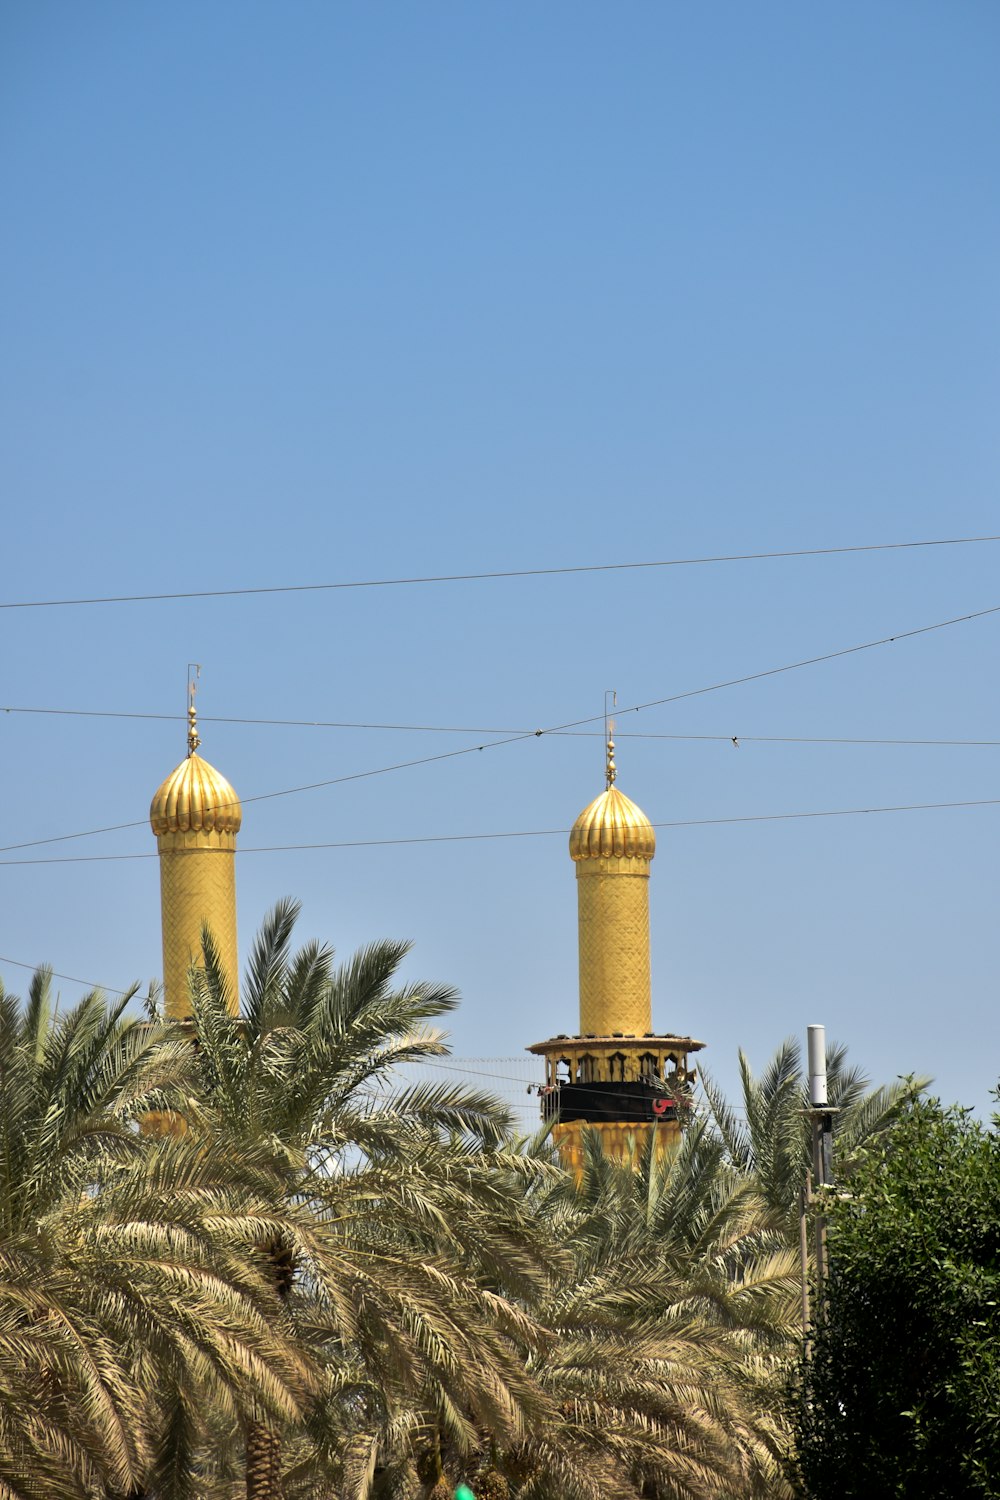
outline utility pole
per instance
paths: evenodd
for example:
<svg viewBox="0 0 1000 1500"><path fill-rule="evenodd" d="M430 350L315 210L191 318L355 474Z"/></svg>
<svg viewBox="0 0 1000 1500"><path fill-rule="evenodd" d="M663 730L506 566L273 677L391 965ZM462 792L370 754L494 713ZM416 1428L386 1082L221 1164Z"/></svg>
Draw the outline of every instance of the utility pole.
<svg viewBox="0 0 1000 1500"><path fill-rule="evenodd" d="M805 1179L800 1189L799 1220L799 1248L800 1258L802 1330L807 1356L810 1352L809 1334L810 1320L809 1286L808 1277L808 1213L811 1202L811 1172L807 1171Z"/></svg>
<svg viewBox="0 0 1000 1500"><path fill-rule="evenodd" d="M827 1236L827 1222L823 1204L827 1191L833 1186L833 1165L832 1134L834 1109L828 1104L825 1025L809 1025L807 1029L807 1045L809 1080L809 1113L812 1135L812 1162L811 1187L820 1193L820 1209L815 1219L815 1262L817 1315L822 1316L825 1304L824 1288L828 1275Z"/></svg>

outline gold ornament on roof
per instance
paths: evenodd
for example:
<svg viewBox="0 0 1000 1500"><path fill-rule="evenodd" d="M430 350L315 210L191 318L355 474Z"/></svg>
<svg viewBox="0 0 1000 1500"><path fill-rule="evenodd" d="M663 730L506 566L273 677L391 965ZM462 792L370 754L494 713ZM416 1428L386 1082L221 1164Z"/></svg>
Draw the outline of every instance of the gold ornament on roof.
<svg viewBox="0 0 1000 1500"><path fill-rule="evenodd" d="M157 836L170 833L237 834L242 823L242 808L234 788L223 775L196 753L201 742L197 727L195 700L196 684L192 671L200 675L200 665L191 662L188 677L188 710L187 757L164 781L155 794L150 807L150 820L153 831Z"/></svg>
<svg viewBox="0 0 1000 1500"><path fill-rule="evenodd" d="M197 728L196 701L197 681L200 677L201 665L197 663L188 663L187 687L188 691L188 730L187 743L189 756L193 755L200 744L200 738Z"/></svg>
<svg viewBox="0 0 1000 1500"><path fill-rule="evenodd" d="M617 697L612 689L605 693L606 757L605 764L606 790L579 815L571 831L569 845L570 856L575 861L616 858L651 860L655 853L655 831L641 809L615 787L617 772L615 757L614 719L607 717L610 697L614 706Z"/></svg>
<svg viewBox="0 0 1000 1500"><path fill-rule="evenodd" d="M242 820L242 808L235 790L224 776L192 750L187 757L164 781L155 794L150 807L150 821L155 835L179 832L238 833Z"/></svg>
<svg viewBox="0 0 1000 1500"><path fill-rule="evenodd" d="M196 715L196 708L193 699L188 707L188 735L187 739L189 756L194 755L201 742L197 728Z"/></svg>
<svg viewBox="0 0 1000 1500"><path fill-rule="evenodd" d="M581 812L570 833L569 852L574 861L608 858L623 858L650 861L655 855L655 832L651 823L639 807L612 784Z"/></svg>

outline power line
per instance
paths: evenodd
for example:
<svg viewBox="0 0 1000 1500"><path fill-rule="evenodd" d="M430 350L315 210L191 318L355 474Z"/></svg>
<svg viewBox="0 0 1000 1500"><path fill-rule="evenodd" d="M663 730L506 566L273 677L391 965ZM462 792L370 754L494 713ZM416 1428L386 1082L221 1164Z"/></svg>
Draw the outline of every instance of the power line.
<svg viewBox="0 0 1000 1500"><path fill-rule="evenodd" d="M719 733L680 733L625 731L616 734L617 740L638 739L656 741L743 743L781 743L827 745L943 747L1000 747L1000 740L984 739L777 735L763 735ZM412 732L419 733L535 736L536 731L523 728L416 724L199 715L199 723L253 726ZM0 712L9 714L59 716L123 720L146 720L187 723L187 715L117 710L87 710L47 707L0 706ZM544 734L563 737L603 738L603 730L565 729L547 729Z"/></svg>
<svg viewBox="0 0 1000 1500"><path fill-rule="evenodd" d="M1000 613L998 605L892 635L780 666L623 708L616 708L616 717L749 683L855 654ZM494 740L372 769L238 799L242 805L283 797L480 752L533 738L561 733L604 720L604 713L599 713L568 722L531 731L519 731ZM4 846L0 846L0 853L146 826L144 819L126 823ZM142 856L105 856L110 859ZM214 810L231 804L217 804Z"/></svg>
<svg viewBox="0 0 1000 1500"><path fill-rule="evenodd" d="M544 1085L536 1081L494 1071L487 1071L459 1066L460 1058L449 1064L435 1059L422 1058L401 1066L438 1068L464 1076L481 1077L497 1082L517 1084L528 1093L541 1092ZM578 1099L583 1093L606 1097L606 1088L598 1084L572 1083L573 1097ZM747 1118L747 1110L731 1106L729 1111L743 1119ZM705 1106L699 1101L695 1101L692 1106L695 1113L704 1116ZM577 1035L566 1037L567 1044L586 1042L586 1038ZM634 1038L629 1040L645 1040L645 1038ZM486 1063L491 1059L480 1059Z"/></svg>
<svg viewBox="0 0 1000 1500"><path fill-rule="evenodd" d="M491 1081L515 1084L529 1094L539 1091L544 1085L541 1081L488 1070L460 1066L460 1058L448 1063L436 1058L419 1058L397 1066L421 1068L427 1067L452 1072L464 1077L484 1078ZM87 989L123 996L131 992L65 974L49 969L51 976L77 984ZM48 965L31 965L23 962L0 956L0 963L33 972ZM573 1096L578 1098L582 1093L602 1094L603 1090L598 1086L575 1084ZM406 1077L399 1079L401 1087L406 1085ZM473 1059L486 1062L490 1059Z"/></svg>
<svg viewBox="0 0 1000 1500"><path fill-rule="evenodd" d="M494 1082L513 1083L530 1094L539 1090L544 1085L539 1081L493 1071L459 1066L460 1058L448 1063L436 1058L419 1058L397 1066L420 1068L428 1067L451 1072L464 1077L484 1078ZM51 976L77 984L87 989L123 996L131 992L65 974L49 969ZM33 972L48 965L32 965L0 955L0 963ZM603 1092L599 1087L576 1084L574 1088L574 1097L579 1097L581 1093L599 1094ZM399 1080L401 1085L406 1085L405 1077ZM477 1061L487 1062L491 1059L473 1059Z"/></svg>
<svg viewBox="0 0 1000 1500"><path fill-rule="evenodd" d="M319 592L570 575L603 572L698 566L742 562L842 555L1000 542L1000 536L989 535L820 548L798 549L654 560L419 576L209 590L195 590L110 596L74 597L40 600L0 602L0 609L26 609L171 601L190 599L245 597L249 596Z"/></svg>
<svg viewBox="0 0 1000 1500"><path fill-rule="evenodd" d="M528 1094L539 1093L544 1086L542 1081L488 1070L460 1066L460 1059L456 1058L450 1064L437 1058L420 1058L397 1066L419 1068L429 1067L451 1072L463 1077L485 1078L490 1081L517 1085ZM123 996L131 992L110 986L49 970L52 977L77 984L89 990ZM0 963L33 972L48 965L32 965L0 955ZM582 1093L602 1095L604 1091L598 1086L574 1084L574 1097L579 1098ZM745 1110L733 1109L734 1113L745 1117ZM408 1081L404 1077L399 1080L401 1087ZM489 1063L490 1059L472 1059ZM568 1038L569 1041L578 1041L582 1038Z"/></svg>
<svg viewBox="0 0 1000 1500"><path fill-rule="evenodd" d="M241 806L371 777L469 754L491 746L477 745L358 772L262 794L237 799ZM67 841L148 826L148 818L114 825L14 844L0 847L0 852L10 852L20 849ZM514 737L493 743L512 743L515 739L535 737L533 733ZM214 811L232 804L222 803L205 810ZM124 858L133 856L106 856L106 858Z"/></svg>
<svg viewBox="0 0 1000 1500"><path fill-rule="evenodd" d="M740 677L716 683L700 689L690 690L614 711L617 719L624 714L664 705L727 688L756 681L847 656L999 613L999 605L875 640ZM595 715L558 726L561 731L599 720L604 715Z"/></svg>
<svg viewBox="0 0 1000 1500"><path fill-rule="evenodd" d="M672 829L855 816L870 814L952 809L1000 805L1000 798L917 804L893 805L856 808L664 821L654 822L651 826L655 829ZM479 834L438 835L369 840L344 841L274 846L250 846L237 851L243 854L442 843L503 840L507 839L569 836L571 828L505 831Z"/></svg>
<svg viewBox="0 0 1000 1500"><path fill-rule="evenodd" d="M663 821L651 824L654 829L673 829L848 817L876 814L988 807L1000 805L1000 798L862 807ZM566 836L572 831L567 828L538 829L387 838L243 847L236 851L237 855L439 844ZM156 852L86 856L49 856L26 859L0 860L0 867L13 866L118 862L157 859Z"/></svg>
<svg viewBox="0 0 1000 1500"><path fill-rule="evenodd" d="M101 990L105 992L122 996L131 993L130 991L95 983L49 969L52 977L74 983L91 990ZM48 968L47 965L32 965L5 957L0 955L0 963L26 970L30 972L37 972L39 968Z"/></svg>
<svg viewBox="0 0 1000 1500"><path fill-rule="evenodd" d="M491 1080L517 1084L523 1088L528 1084L533 1088L538 1086L537 1081L511 1075L458 1066L457 1063L445 1063L436 1059L420 1058L398 1066L433 1067L467 1076L483 1077Z"/></svg>
<svg viewBox="0 0 1000 1500"><path fill-rule="evenodd" d="M1000 747L1000 740L942 739L920 738L886 738L750 735L662 734L638 732L617 737L659 740L708 741L724 741L732 743L771 743L897 747Z"/></svg>

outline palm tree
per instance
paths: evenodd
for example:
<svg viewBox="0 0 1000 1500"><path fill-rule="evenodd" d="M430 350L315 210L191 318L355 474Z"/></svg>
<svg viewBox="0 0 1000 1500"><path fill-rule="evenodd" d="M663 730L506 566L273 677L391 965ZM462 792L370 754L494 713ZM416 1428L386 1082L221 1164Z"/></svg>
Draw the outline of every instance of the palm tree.
<svg viewBox="0 0 1000 1500"><path fill-rule="evenodd" d="M740 1050L741 1110L729 1103L711 1077L701 1075L709 1119L736 1171L753 1182L768 1206L773 1224L782 1228L790 1244L798 1235L799 1194L811 1162L811 1140L808 1113L808 1091L798 1041L788 1038L777 1050L759 1079L755 1077L745 1054ZM829 1102L834 1108L835 1145L838 1180L846 1180L859 1153L885 1133L902 1109L931 1083L928 1077L913 1077L873 1089L861 1069L847 1064L846 1047L834 1045L827 1056Z"/></svg>
<svg viewBox="0 0 1000 1500"><path fill-rule="evenodd" d="M456 1005L450 987L398 983L406 943L374 943L335 970L331 951L314 943L290 950L298 904L283 900L272 911L254 944L238 1018L231 1014L225 976L206 932L204 968L191 970L192 1004L200 1079L199 1104L189 1115L194 1132L233 1153L264 1153L285 1185L285 1219L281 1231L258 1239L279 1301L309 1347L324 1357L327 1387L316 1414L311 1463L326 1461L349 1488L378 1467L380 1440L404 1402L435 1414L410 1433L411 1448L434 1447L442 1430L454 1444L472 1445L478 1424L506 1434L522 1430L525 1411L543 1404L510 1335L515 1326L522 1344L538 1337L530 1319L503 1291L538 1286L544 1270L517 1202L505 1186L509 1173L532 1171L506 1147L506 1114L493 1098L452 1085L397 1087L393 1071L404 1062L443 1054L444 1044L428 1024ZM246 1427L247 1500L270 1500L278 1494L283 1435L262 1410ZM488 1265L492 1286L476 1273Z"/></svg>
<svg viewBox="0 0 1000 1500"><path fill-rule="evenodd" d="M779 1414L766 1394L766 1372L782 1359L795 1327L797 1262L768 1226L764 1205L752 1186L732 1171L704 1124L695 1124L668 1157L658 1157L650 1141L635 1170L606 1156L598 1132L588 1134L582 1181L567 1179L532 1190L538 1212L573 1256L570 1270L553 1278L535 1314L554 1335L528 1365L559 1405L560 1420L507 1455L524 1500L557 1495L592 1500L599 1496L728 1497L787 1493L779 1477L783 1434Z"/></svg>
<svg viewBox="0 0 1000 1500"><path fill-rule="evenodd" d="M148 1113L176 1108L189 1089L191 1050L180 1039L125 1015L133 990L111 1005L95 990L60 1018L54 1011L48 970L33 977L26 1006L0 992L0 1496L57 1497L140 1494L162 1456L161 1391L171 1386L192 1396L208 1382L232 1405L253 1400L290 1415L303 1398L308 1371L271 1316L270 1287L251 1257L238 1249L267 1210L267 1199L252 1186L253 1164L235 1181L231 1162L188 1141L143 1136L137 1124Z"/></svg>

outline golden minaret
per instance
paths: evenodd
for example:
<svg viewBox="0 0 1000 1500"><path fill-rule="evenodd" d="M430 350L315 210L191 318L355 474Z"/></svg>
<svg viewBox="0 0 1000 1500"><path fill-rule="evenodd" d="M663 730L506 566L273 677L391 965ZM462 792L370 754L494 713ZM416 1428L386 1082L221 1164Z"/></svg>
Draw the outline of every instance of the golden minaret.
<svg viewBox="0 0 1000 1500"><path fill-rule="evenodd" d="M642 1036L651 1030L651 988L649 934L649 869L655 853L655 831L643 812L615 786L614 740L607 741L606 788L578 817L570 833L569 851L577 869L580 1029L583 1034L608 1036L616 1031Z"/></svg>
<svg viewBox="0 0 1000 1500"><path fill-rule="evenodd" d="M157 841L160 865L164 992L166 1016L184 1021L190 1014L187 973L191 964L202 961L202 928L210 930L226 977L232 1012L238 1012L238 962L234 854L243 811L231 783L197 754L199 742L192 686L189 690L188 756L163 782L150 804L150 822Z"/></svg>
<svg viewBox="0 0 1000 1500"><path fill-rule="evenodd" d="M656 846L654 828L644 813L617 788L612 723L607 743L605 791L584 809L570 831L569 852L576 868L578 900L579 1030L575 1036L563 1034L528 1048L547 1060L542 1117L555 1121L553 1135L564 1165L579 1175L583 1162L583 1131L598 1130L609 1155L634 1162L651 1134L658 1154L677 1140L689 1103L694 1074L687 1069L687 1056L705 1045L689 1037L654 1033L652 1022L649 917L650 869Z"/></svg>

